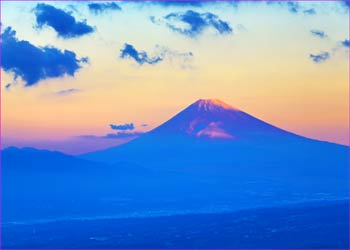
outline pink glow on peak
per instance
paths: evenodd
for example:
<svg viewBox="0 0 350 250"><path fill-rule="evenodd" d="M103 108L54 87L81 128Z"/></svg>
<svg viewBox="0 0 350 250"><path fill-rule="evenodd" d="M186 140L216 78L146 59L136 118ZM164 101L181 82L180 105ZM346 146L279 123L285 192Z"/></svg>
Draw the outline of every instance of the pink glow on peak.
<svg viewBox="0 0 350 250"><path fill-rule="evenodd" d="M194 105L198 106L198 110L211 111L215 110L219 108L230 110L233 110L240 111L240 110L230 105L225 103L218 99L201 99L194 103Z"/></svg>

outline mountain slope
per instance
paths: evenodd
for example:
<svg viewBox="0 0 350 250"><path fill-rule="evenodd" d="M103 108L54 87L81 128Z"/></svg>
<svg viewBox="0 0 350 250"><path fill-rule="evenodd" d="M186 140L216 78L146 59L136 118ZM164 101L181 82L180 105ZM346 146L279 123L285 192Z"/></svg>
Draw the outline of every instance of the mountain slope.
<svg viewBox="0 0 350 250"><path fill-rule="evenodd" d="M172 118L149 133L155 135L163 135L180 134L196 138L215 139L246 140L255 140L261 136L292 136L292 134L264 122L252 116L217 99L200 99Z"/></svg>
<svg viewBox="0 0 350 250"><path fill-rule="evenodd" d="M206 165L262 165L269 166L278 163L302 165L323 163L336 164L335 160L346 157L346 147L335 144L313 140L285 131L258 119L244 112L230 106L218 100L198 100L166 122L153 130L126 144L116 147L83 155L81 157L85 159L109 163L113 163L119 160L136 162L143 165L164 165L164 162L177 168L181 165ZM325 151L329 155L318 154Z"/></svg>
<svg viewBox="0 0 350 250"><path fill-rule="evenodd" d="M188 180L169 180L169 187L173 188L177 186L177 182L193 190L195 181L208 184L199 184L199 193L206 192L235 192L252 189L256 192L269 190L276 195L276 201L281 198L279 192L284 193L287 200L291 198L293 193L315 198L324 195L331 197L347 197L347 177L348 147L326 142L309 139L283 130L251 116L218 100L199 100L163 124L151 131L128 143L120 146L82 156L82 158L97 161L111 163L120 161L139 164L160 173L170 171L184 176ZM254 183L250 187L240 183Z"/></svg>

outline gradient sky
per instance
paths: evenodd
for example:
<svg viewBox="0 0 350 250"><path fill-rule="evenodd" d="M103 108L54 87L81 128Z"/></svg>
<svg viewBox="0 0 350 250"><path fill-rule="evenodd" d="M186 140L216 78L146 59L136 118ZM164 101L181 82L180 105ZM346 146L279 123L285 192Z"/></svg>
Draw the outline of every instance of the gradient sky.
<svg viewBox="0 0 350 250"><path fill-rule="evenodd" d="M349 22L349 8L344 2L286 2L282 3L250 2L222 2L194 4L187 3L115 2L117 7L109 2L99 2L98 11L89 8L89 2L48 2L40 9L37 2L5 2L1 1L2 32L9 27L15 32L16 44L3 46L4 56L13 54L16 46L25 46L19 41L26 41L42 51L44 72L35 83L23 79L23 75L34 74L28 71L28 67L9 57L1 70L2 146L28 146L62 151L74 154L91 151L119 144L159 125L198 99L205 98L217 98L254 116L281 128L307 137L349 145L349 78ZM45 46L54 47L62 51L68 50L76 54L75 64L82 68L73 69L67 64L58 67L44 48ZM76 22L69 32L60 26L60 16L56 16L55 23L50 22L52 7L65 11L66 15L73 16ZM134 130L112 130L110 124L120 125L133 123ZM31 65L37 56L23 61ZM31 57L24 53L16 56L21 59ZM51 72L59 71L58 77L49 76ZM62 74L74 70L74 76ZM38 22L37 16L45 19ZM88 56L88 63L83 59Z"/></svg>

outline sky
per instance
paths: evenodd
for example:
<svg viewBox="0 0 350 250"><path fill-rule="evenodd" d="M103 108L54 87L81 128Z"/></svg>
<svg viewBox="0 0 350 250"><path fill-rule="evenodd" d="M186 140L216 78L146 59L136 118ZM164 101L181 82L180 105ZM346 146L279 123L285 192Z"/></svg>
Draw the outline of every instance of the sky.
<svg viewBox="0 0 350 250"><path fill-rule="evenodd" d="M137 2L19 2L1 1L1 39L2 58L1 71L2 147L14 146L56 150L71 154L79 154L122 144L158 126L197 100L205 98L216 98L267 122L286 130L311 138L349 145L349 4L345 2Z"/></svg>

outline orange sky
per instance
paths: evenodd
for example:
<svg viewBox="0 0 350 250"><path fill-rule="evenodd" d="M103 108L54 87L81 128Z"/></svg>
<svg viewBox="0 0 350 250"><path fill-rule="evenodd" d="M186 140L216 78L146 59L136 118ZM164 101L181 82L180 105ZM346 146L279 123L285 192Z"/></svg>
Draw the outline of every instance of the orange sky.
<svg viewBox="0 0 350 250"><path fill-rule="evenodd" d="M189 6L164 7L160 5L151 4L140 6L135 3L121 3L122 12L100 16L92 15L80 4L76 4L77 11L72 14L78 19L85 19L96 28L96 33L71 40L58 38L52 29L35 30L35 18L31 10L36 3L7 2L2 4L2 20L4 27L11 26L16 32L19 39L27 40L37 46L51 45L61 49L70 49L80 56L88 56L91 61L72 77L44 79L33 87L24 87L21 78L8 91L4 85L13 81L13 74L2 70L2 137L5 145L35 145L34 141L68 141L80 135L93 135L100 136L113 132L108 125L112 123L117 124L134 123L137 131L145 131L157 126L200 98L217 98L265 121L284 129L307 137L349 145L349 63L349 49L340 43L349 37L348 13L335 3L310 2L300 3L303 9L314 8L318 14L312 16L301 13L292 13L282 6L259 3L243 3L237 6L232 6L225 3L206 4L192 9L201 13L209 12L214 13L230 24L233 30L232 34L219 35L209 28L198 37L191 38L173 32L163 25L158 25L149 21L149 16L162 17L169 13L188 10ZM157 46L163 46L179 53L193 52L193 57L187 62L180 57L172 56L156 65L139 65L131 59L120 59L119 54L124 43L131 43L138 49L153 55L157 54ZM313 62L308 55L328 51L330 59L320 63ZM323 30L328 38L315 37L309 31L313 29ZM71 88L78 89L78 92L62 96L54 93ZM51 3L62 9L68 8L66 3ZM22 10L23 18L17 19L18 10ZM149 124L145 128L140 124Z"/></svg>

